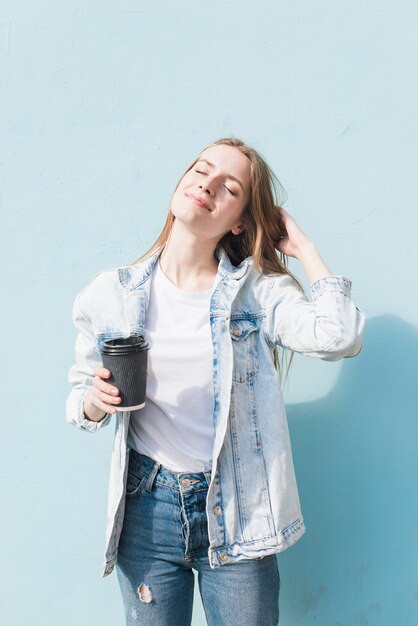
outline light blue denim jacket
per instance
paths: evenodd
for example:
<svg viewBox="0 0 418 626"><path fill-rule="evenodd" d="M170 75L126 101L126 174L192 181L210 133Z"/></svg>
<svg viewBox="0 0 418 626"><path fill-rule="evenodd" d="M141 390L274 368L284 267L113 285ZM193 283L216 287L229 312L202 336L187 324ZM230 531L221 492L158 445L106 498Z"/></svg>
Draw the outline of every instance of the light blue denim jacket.
<svg viewBox="0 0 418 626"><path fill-rule="evenodd" d="M211 480L207 496L207 511L209 541L208 558L212 569L244 559L257 558L283 551L294 544L305 533L293 463L285 407L282 394L280 376L274 365L273 352L277 345L304 355L330 361L355 356L361 351L366 314L351 301L351 280L339 274L321 278L311 284L311 303L288 275L262 276L255 270L251 256L236 267L232 265L225 251L221 249L218 254L219 264L210 306L210 320L213 346L214 436ZM159 254L154 254L138 264L102 271L74 298L73 320L78 332L75 347L76 362L70 369L68 378L72 388L66 402L66 420L81 429L93 433L110 423L112 415L108 413L99 423L86 419L83 410L84 396L92 386L94 366L101 364L100 343L106 339L141 334L147 336L146 321L150 289L150 275ZM105 577L114 569L124 514L129 449L127 443L130 413L117 411L115 415L115 434L110 473L105 555L101 576Z"/></svg>

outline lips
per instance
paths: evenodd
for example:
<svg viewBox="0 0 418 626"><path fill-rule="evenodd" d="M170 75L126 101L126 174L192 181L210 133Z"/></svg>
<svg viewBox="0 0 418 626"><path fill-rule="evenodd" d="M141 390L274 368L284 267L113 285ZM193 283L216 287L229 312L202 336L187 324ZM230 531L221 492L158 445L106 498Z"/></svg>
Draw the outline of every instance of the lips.
<svg viewBox="0 0 418 626"><path fill-rule="evenodd" d="M191 194L188 194L188 197L192 199L193 201L197 203L201 206L209 210L211 210L206 202L199 196L195 196Z"/></svg>

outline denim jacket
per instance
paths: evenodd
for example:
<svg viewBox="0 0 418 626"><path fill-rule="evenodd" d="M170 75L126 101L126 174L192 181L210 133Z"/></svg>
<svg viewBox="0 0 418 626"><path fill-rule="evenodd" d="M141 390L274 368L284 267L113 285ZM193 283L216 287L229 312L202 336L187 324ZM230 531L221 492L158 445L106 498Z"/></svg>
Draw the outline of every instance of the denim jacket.
<svg viewBox="0 0 418 626"><path fill-rule="evenodd" d="M351 301L351 281L344 276L334 275L321 278L310 284L312 301L308 300L289 275L262 276L255 270L251 256L235 267L224 250L218 252L219 265L210 303L210 320L213 349L214 433L211 479L207 495L207 512L209 542L208 557L212 569L244 559L257 558L283 551L294 544L305 532L293 464L287 420L279 372L275 369L273 356L276 346L327 361L356 356L361 350L366 314ZM146 319L150 289L150 277L158 252L139 263L100 272L74 299L73 321L78 331L75 347L76 363L71 366L68 377L72 387L66 402L66 420L81 429L93 433L110 423L112 415L108 414L99 422L89 421L83 413L83 401L94 380L93 368L101 363L100 344L107 339L139 334L147 336ZM118 411L114 414L115 428L114 446L111 459L105 553L101 576L105 577L114 569L124 515L129 449L127 442L130 413Z"/></svg>

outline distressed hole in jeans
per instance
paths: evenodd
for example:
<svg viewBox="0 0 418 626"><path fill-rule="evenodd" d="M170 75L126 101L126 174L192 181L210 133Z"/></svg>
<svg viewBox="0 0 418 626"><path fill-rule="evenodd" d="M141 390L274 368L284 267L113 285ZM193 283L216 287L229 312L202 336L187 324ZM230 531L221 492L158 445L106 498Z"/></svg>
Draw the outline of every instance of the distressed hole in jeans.
<svg viewBox="0 0 418 626"><path fill-rule="evenodd" d="M152 600L152 595L149 587L143 583L142 582L138 589L138 591L139 599L144 603L150 603Z"/></svg>

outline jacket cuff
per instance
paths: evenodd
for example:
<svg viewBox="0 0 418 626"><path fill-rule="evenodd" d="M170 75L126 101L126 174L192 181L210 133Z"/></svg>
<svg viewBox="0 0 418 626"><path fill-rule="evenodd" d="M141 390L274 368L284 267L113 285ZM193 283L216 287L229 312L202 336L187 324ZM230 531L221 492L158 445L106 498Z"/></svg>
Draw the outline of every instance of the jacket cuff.
<svg viewBox="0 0 418 626"><path fill-rule="evenodd" d="M348 297L351 297L351 293L352 281L343 275L332 275L323 277L311 283L311 289L312 299L314 300L323 293L333 291L342 293Z"/></svg>

